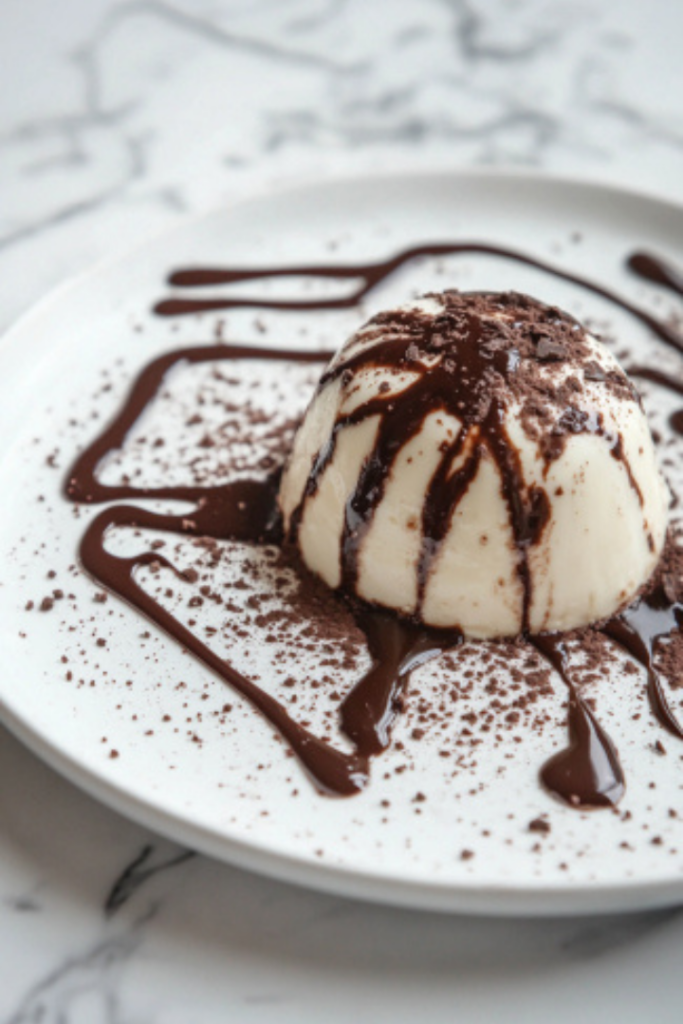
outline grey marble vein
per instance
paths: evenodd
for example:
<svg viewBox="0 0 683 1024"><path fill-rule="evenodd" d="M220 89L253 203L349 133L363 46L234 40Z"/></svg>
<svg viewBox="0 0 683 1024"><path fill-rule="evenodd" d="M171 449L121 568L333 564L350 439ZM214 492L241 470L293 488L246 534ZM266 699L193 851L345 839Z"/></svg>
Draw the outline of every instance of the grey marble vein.
<svg viewBox="0 0 683 1024"><path fill-rule="evenodd" d="M486 37L495 21L483 8L481 4L477 6L467 0L441 0L453 16L453 33L463 57L466 61L474 63L481 60L500 62L526 62L545 51L557 41L559 30L538 30L534 23L528 26L528 35L518 42L488 41Z"/></svg>
<svg viewBox="0 0 683 1024"><path fill-rule="evenodd" d="M623 946L635 946L650 936L680 919L683 913L679 907L647 914L590 921L579 923L575 931L560 943L561 950L576 960L590 959L614 952Z"/></svg>
<svg viewBox="0 0 683 1024"><path fill-rule="evenodd" d="M105 190L92 183L92 195L58 205L53 211L28 223L14 224L6 216L4 229L0 217L0 244L7 247L34 236L37 230L47 230L122 195L141 177L141 137L126 127L144 101L142 97L114 103L107 100L102 62L105 49L124 31L141 19L151 22L152 33L156 22L167 26L205 46L215 47L227 54L237 52L250 55L258 64L273 67L273 62L313 69L326 74L355 74L367 65L364 61L339 62L333 54L309 52L285 42L276 42L256 33L245 35L224 27L217 18L212 20L159 0L141 0L111 6L105 13L92 35L72 49L70 59L82 77L82 103L80 109L21 122L0 133L0 154L8 148L18 151L17 161L25 178L71 167L92 168L93 176L97 174L98 164L94 157L100 136L111 136L121 157L117 180ZM44 155L42 151L56 142L59 151Z"/></svg>
<svg viewBox="0 0 683 1024"><path fill-rule="evenodd" d="M124 869L112 885L104 904L105 915L111 917L124 905L128 902L138 889L156 875L178 866L193 858L195 854L191 851L184 851L167 856L159 856L156 847L152 844L146 844L139 853Z"/></svg>
<svg viewBox="0 0 683 1024"><path fill-rule="evenodd" d="M155 916L158 908L153 906L124 929L107 936L90 948L69 956L56 968L48 972L31 985L10 1014L3 1019L2 1024L67 1024L76 1013L78 1004L87 1000L89 1016L99 1024L133 1024L130 1016L124 1012L118 992L122 974L144 940L146 926Z"/></svg>
<svg viewBox="0 0 683 1024"><path fill-rule="evenodd" d="M158 0L131 0L111 9L105 16L94 37L81 52L86 54L96 48L123 23L132 18L148 16L155 20L159 20L195 36L212 45L231 50L243 51L270 60L289 62L340 72L352 72L358 70L360 65L344 65L331 55L311 53L303 50L278 45L257 35L245 35L226 29L216 20L201 17L189 10Z"/></svg>
<svg viewBox="0 0 683 1024"><path fill-rule="evenodd" d="M132 201L137 189L165 195L179 191L160 152L183 144L172 124L160 125L156 114L159 98L178 75L186 74L190 54L215 52L219 61L214 72L223 83L226 118L221 125L213 113L215 90L201 110L225 141L218 162L231 173L245 172L259 162L265 168L293 150L311 153L335 147L350 151L418 152L429 146L447 147L453 155L478 164L509 162L537 166L568 153L599 161L608 159L615 132L646 147L683 147L683 121L660 116L645 103L637 107L620 89L618 56L636 45L627 30L610 29L601 10L596 15L603 30L589 34L589 11L577 2L553 7L523 1L512 14L500 2L483 7L468 0L434 0L424 5L406 0L390 6L383 0L371 9L356 0L258 5L259 16L249 20L237 3L223 3L210 9L159 0L105 4L95 27L71 47L69 59L81 77L79 108L10 125L0 136L0 153L8 146L26 181L35 177L43 207L48 188L54 194L42 214L6 214L0 235L6 248L114 201ZM160 79L153 70L135 70L133 82L119 74L119 55L131 48L144 30L161 58L176 37L185 42L175 63ZM233 73L231 54L252 62L254 81L267 72L274 89L255 100L249 82ZM60 201L61 179L69 167L81 173L83 194ZM548 73L550 60L563 93L530 87ZM149 154L144 174L140 174L130 152L144 137ZM283 103L291 75L300 76L300 98ZM228 113L237 101L250 127L244 134ZM106 159L110 181L104 188L101 168Z"/></svg>
<svg viewBox="0 0 683 1024"><path fill-rule="evenodd" d="M125 156L125 165L118 181L111 186L95 193L89 197L65 203L49 214L35 221L30 221L18 227L10 227L3 236L0 232L0 251L31 238L40 233L67 222L106 205L120 196L132 183L141 178L144 172L145 138L124 137L121 148ZM78 162L87 162L87 158L82 155Z"/></svg>

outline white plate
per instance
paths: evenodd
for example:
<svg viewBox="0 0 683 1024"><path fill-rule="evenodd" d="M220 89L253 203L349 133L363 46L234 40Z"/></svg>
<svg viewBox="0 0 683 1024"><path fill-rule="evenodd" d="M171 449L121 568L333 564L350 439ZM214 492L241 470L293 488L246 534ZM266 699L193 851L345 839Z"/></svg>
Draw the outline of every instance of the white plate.
<svg viewBox="0 0 683 1024"><path fill-rule="evenodd" d="M538 766L565 741L562 684L538 706L558 723L538 733L509 730L502 718L494 725L505 741L462 746L462 704L449 725L428 728L424 740L414 741L417 699L394 731L399 744L375 762L370 788L351 800L320 797L267 725L210 673L113 597L104 605L93 602L97 587L74 566L78 540L95 509L75 510L60 496L64 473L74 454L117 409L132 375L157 354L183 344L212 340L218 331L242 341L335 346L366 315L411 293L445 285L527 290L619 335L633 351L657 353L658 364L675 369L681 361L609 304L547 275L491 258L461 257L410 265L368 299L364 311L293 314L242 312L163 321L149 312L170 269L191 264L258 265L379 259L415 242L467 239L517 247L602 282L664 314L675 301L625 273L622 258L636 246L663 253L683 264L683 209L648 198L595 186L523 176L455 174L328 183L252 201L191 223L54 294L8 333L0 350L0 489L2 718L32 749L71 780L121 812L195 848L251 869L321 889L408 906L487 913L580 913L662 905L683 899L683 815L676 817L683 781L683 751L647 715L642 677L619 673L594 690L600 717L617 743L627 776L627 792L618 812L577 813L553 801L538 785ZM233 654L265 677L274 654L255 632L248 652L236 641ZM433 664L416 673L413 683L429 704L448 686L448 676ZM48 613L25 609L55 588L68 594ZM650 390L649 410L662 431L669 399ZM527 825L541 814L552 824L549 835L531 833ZM470 696L470 710L485 709L489 698L479 689ZM305 402L305 389L293 388L292 405ZM193 391L178 377L181 392L191 407ZM443 749L463 757L458 771ZM653 750L657 738L666 745L666 757ZM234 706L227 717L216 713L228 701ZM268 330L264 335L254 322L258 314Z"/></svg>

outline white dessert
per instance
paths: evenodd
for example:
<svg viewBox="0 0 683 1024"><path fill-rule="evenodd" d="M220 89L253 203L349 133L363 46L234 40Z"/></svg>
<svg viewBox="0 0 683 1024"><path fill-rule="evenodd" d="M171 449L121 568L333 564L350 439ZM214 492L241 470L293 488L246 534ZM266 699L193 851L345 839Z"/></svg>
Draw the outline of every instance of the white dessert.
<svg viewBox="0 0 683 1024"><path fill-rule="evenodd" d="M279 499L285 530L295 541L305 565L333 588L346 587L362 600L412 616L433 627L456 628L474 639L573 629L607 617L627 605L655 569L666 535L668 495L656 462L646 418L632 386L608 350L567 315L522 296L448 293L426 298L370 321L348 341L329 366L301 425L282 478Z"/></svg>

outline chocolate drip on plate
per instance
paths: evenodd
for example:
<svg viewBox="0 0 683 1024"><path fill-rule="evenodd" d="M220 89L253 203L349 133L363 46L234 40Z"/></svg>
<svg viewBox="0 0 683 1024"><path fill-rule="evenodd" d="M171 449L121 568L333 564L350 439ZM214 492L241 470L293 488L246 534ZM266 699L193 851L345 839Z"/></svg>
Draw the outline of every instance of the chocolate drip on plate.
<svg viewBox="0 0 683 1024"><path fill-rule="evenodd" d="M651 707L660 724L677 738L683 739L683 729L670 707L663 690L661 680L653 664L654 651L658 641L669 638L680 629L683 618L683 605L668 598L663 588L659 586L651 593L645 595L621 614L602 627L602 632L626 650L647 671L647 691Z"/></svg>
<svg viewBox="0 0 683 1024"><path fill-rule="evenodd" d="M430 630L387 612L362 605L356 605L356 619L366 637L373 662L371 668L349 693L341 705L341 724L346 735L368 756L380 753L389 746L392 726L400 710L402 692L412 671L462 642L462 635L455 631Z"/></svg>
<svg viewBox="0 0 683 1024"><path fill-rule="evenodd" d="M569 746L552 756L542 767L540 777L545 787L559 799L575 808L593 808L615 806L625 791L625 779L615 746L575 687L570 676L569 657L565 640L559 634L543 634L529 640L559 674L569 690L568 714Z"/></svg>

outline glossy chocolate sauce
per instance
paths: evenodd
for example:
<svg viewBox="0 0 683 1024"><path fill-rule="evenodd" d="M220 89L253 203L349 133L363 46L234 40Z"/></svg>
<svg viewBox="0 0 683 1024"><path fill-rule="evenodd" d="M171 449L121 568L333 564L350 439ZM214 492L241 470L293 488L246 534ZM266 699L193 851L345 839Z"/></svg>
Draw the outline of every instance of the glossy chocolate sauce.
<svg viewBox="0 0 683 1024"><path fill-rule="evenodd" d="M598 283L517 250L474 242L436 243L411 247L384 261L353 265L309 265L267 268L227 268L195 267L175 271L168 278L168 284L175 288L190 289L235 285L258 280L300 277L334 280L359 280L359 286L353 294L344 297L296 300L258 300L227 294L211 298L171 297L158 302L153 309L158 316L170 317L255 306L265 309L313 311L354 308L377 286L406 264L421 258L435 258L456 255L487 255L530 266L585 289L615 304L637 319L668 345L683 352L683 337L667 324ZM636 254L629 259L629 266L636 272L676 290L680 290L680 277L664 262L643 254Z"/></svg>
<svg viewBox="0 0 683 1024"><path fill-rule="evenodd" d="M683 729L670 708L662 687L661 681L654 667L654 656L656 643L671 636L673 632L679 630L683 621L683 606L668 596L660 584L649 593L641 597L619 616L612 619L600 630L608 637L617 643L642 665L648 676L648 695L651 707L661 725L677 738L683 739Z"/></svg>
<svg viewBox="0 0 683 1024"><path fill-rule="evenodd" d="M373 664L342 705L343 729L356 744L356 753L341 753L298 724L276 700L212 652L200 639L168 612L136 582L135 572L143 567L164 568L183 578L160 552L150 551L128 558L111 555L106 548L106 534L112 528L151 529L182 535L259 544L278 544L282 536L276 502L279 472L263 480L249 479L211 487L185 487L143 488L126 484L104 485L97 480L98 469L107 455L121 448L130 429L161 389L168 374L184 364L252 359L322 363L330 357L326 352L291 352L279 349L211 345L173 351L149 364L136 380L118 416L77 459L68 476L65 492L71 501L88 504L137 499L163 498L195 503L191 513L165 515L122 503L102 511L87 528L79 549L82 565L93 578L137 608L247 699L282 736L322 791L346 796L361 790L367 782L369 757L387 747L401 692L412 669L459 642L460 634L402 626L393 616L354 605L356 619L367 637Z"/></svg>
<svg viewBox="0 0 683 1024"><path fill-rule="evenodd" d="M519 453L507 434L506 419L511 393L520 401L522 420L538 417L539 398L545 400L552 379L560 390L569 359L574 370L584 370L615 396L633 402L638 400L622 374L600 369L582 328L565 313L517 293L500 294L446 292L437 297L444 311L435 315L414 308L377 315L362 330L363 348L336 361L320 380L319 393L336 381L354 381L361 372L390 371L414 377L396 396L391 389L356 406L351 413L338 417L329 439L316 458L289 533L294 542L307 501L316 494L322 476L334 456L338 437L346 430L370 418L379 418L374 446L364 462L355 490L347 505L341 545L343 591L356 593L360 553L397 457L432 413L446 414L462 425L451 442L444 443L423 504L416 618L421 621L426 586L456 510L475 477L482 458L490 458L498 471L517 555L517 574L522 590L522 632L528 632L533 587L528 557L550 519L550 499L542 487L526 487ZM540 446L546 467L561 455L568 436L588 432L604 438L613 457L622 463L642 507L642 496L624 453L620 435L606 432L601 416L590 415L577 404L577 378L575 373L562 416L548 430L548 442Z"/></svg>
<svg viewBox="0 0 683 1024"><path fill-rule="evenodd" d="M550 662L565 683L569 691L568 712L569 745L551 757L543 766L540 773L541 780L548 790L573 806L580 808L592 808L616 805L625 790L625 779L614 744L599 723L588 705L578 692L571 678L570 659L566 643L561 634L546 634L533 637L530 641L540 654Z"/></svg>
<svg viewBox="0 0 683 1024"><path fill-rule="evenodd" d="M677 268L667 261L655 255L639 251L630 255L627 260L627 265L630 270L639 277L667 288L679 295L683 296L683 276Z"/></svg>
<svg viewBox="0 0 683 1024"><path fill-rule="evenodd" d="M155 498L183 500L196 506L188 515L166 515L119 503L98 514L83 536L79 555L88 574L146 615L250 702L282 736L323 792L349 796L367 785L370 758L387 748L410 671L462 642L458 631L438 631L355 601L351 604L358 624L366 637L373 664L341 703L341 729L355 745L353 753L340 752L296 722L285 707L219 657L138 585L134 574L145 565L182 576L166 558L151 550L129 558L111 555L105 545L107 532L114 527L143 528L257 544L280 544L283 534L275 500L280 475L213 486L147 488L100 484L97 471L107 456L122 446L129 430L156 396L166 376L184 363L248 359L325 362L331 353L216 345L177 350L156 360L141 372L117 418L73 464L65 488L70 500L86 504ZM360 539L371 518L395 451L419 428L435 390L448 407L455 387L461 400L478 400L469 412L500 469L520 558L519 574L524 594L524 622L528 621L530 587L525 551L542 532L549 512L543 496L527 492L503 430L499 406L462 389L460 367L421 372L401 424L383 407L376 457L361 478L345 527L343 565L345 586L353 585ZM533 266L603 296L634 316L669 346L683 352L683 340L672 328L598 284L516 251L480 244L462 243L416 246L382 262L354 266L284 267L253 270L196 268L174 272L168 282L179 289L234 284L253 280L301 276L361 281L355 294L337 299L287 301L233 297L166 299L155 306L157 315L170 316L241 307L306 310L350 308L410 259L472 253L492 255ZM582 808L614 805L624 791L624 778L615 747L574 685L564 637L546 634L529 641L567 684L569 745L544 764L540 777L547 790L569 805ZM660 723L679 738L683 733L666 700L652 657L657 643L680 628L683 609L660 587L601 628L604 635L624 649L647 670L649 700ZM435 475L432 500L425 502L422 530L435 544L426 545L419 572L421 594L429 571L430 552L444 535L449 515L477 468L477 446L461 470L449 477L445 470L459 449L457 439ZM633 272L681 293L681 278L672 268L653 257L636 254L628 261ZM478 327L456 310L467 368L479 374L485 342ZM488 352L496 372L512 372L515 355ZM637 367L637 374L668 387L673 380L652 367ZM567 432L600 428L600 424L567 423ZM573 320L554 310L562 331L572 330ZM439 339L423 337L420 345L436 346ZM612 455L623 458L616 438ZM683 395L683 382L673 381L674 389ZM409 341L400 358L409 357Z"/></svg>

